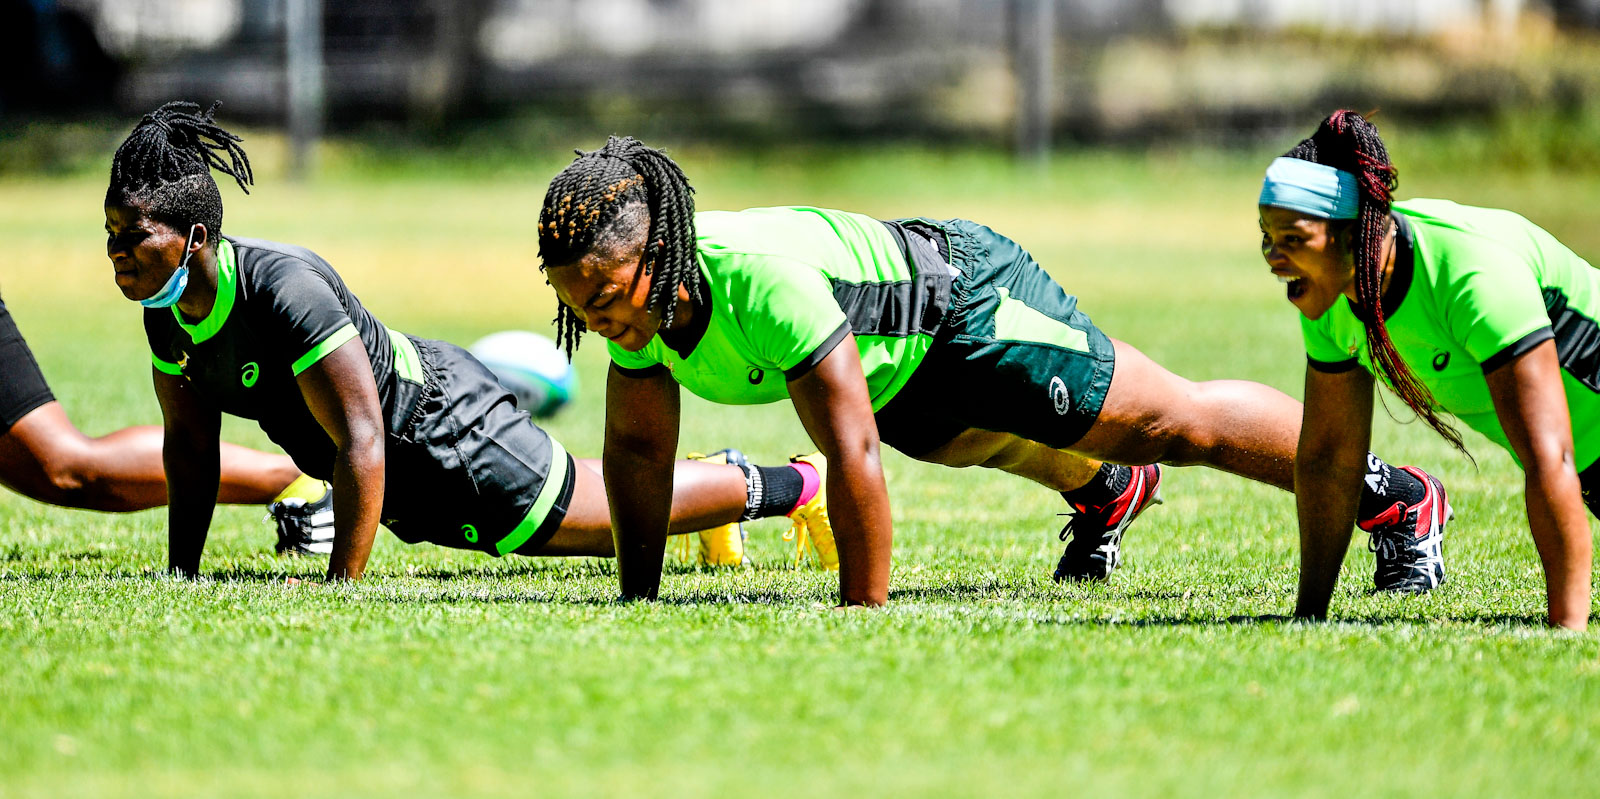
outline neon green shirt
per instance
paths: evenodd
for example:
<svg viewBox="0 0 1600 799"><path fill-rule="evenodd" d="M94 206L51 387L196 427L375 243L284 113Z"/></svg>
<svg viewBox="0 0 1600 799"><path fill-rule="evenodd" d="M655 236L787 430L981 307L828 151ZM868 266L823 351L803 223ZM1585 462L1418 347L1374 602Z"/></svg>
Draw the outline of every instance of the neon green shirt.
<svg viewBox="0 0 1600 799"><path fill-rule="evenodd" d="M1388 332L1400 357L1435 397L1436 409L1451 413L1471 428L1512 451L1494 408L1484 374L1554 337L1572 421L1576 460L1580 471L1600 460L1600 320L1600 273L1547 232L1513 212L1465 206L1442 200L1417 199L1393 204L1393 209L1402 226L1395 270L1384 298ZM1341 297L1320 320L1300 319L1310 366L1327 372L1359 366L1375 374L1362 323L1349 300Z"/></svg>
<svg viewBox="0 0 1600 799"><path fill-rule="evenodd" d="M849 333L854 333L874 410L883 407L905 383L925 355L944 310L953 273L921 274L912 268L887 224L863 215L822 209L797 207L696 213L697 255L706 290L697 305L696 317L704 327L702 335L677 349L657 335L637 354L608 343L612 361L626 372L666 366L677 382L704 399L723 404L761 404L788 398L787 382L814 367ZM943 295L928 286L943 283Z"/></svg>

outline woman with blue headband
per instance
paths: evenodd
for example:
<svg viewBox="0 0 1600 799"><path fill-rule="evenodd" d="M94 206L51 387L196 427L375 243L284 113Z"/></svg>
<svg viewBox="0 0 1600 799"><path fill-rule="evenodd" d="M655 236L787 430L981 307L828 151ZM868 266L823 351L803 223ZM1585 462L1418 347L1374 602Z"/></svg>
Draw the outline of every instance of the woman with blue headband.
<svg viewBox="0 0 1600 799"><path fill-rule="evenodd" d="M1600 495L1588 492L1600 482L1600 273L1545 231L1514 213L1425 199L1392 202L1396 174L1374 126L1355 112L1339 111L1268 169L1259 200L1263 255L1274 274L1287 284L1287 298L1299 309L1308 361L1303 422L1294 472L1303 552L1296 616L1325 617L1354 521L1370 438L1374 374L1450 444L1465 453L1460 434L1440 414L1447 413L1507 449L1524 469L1528 520L1546 575L1550 624L1583 630L1590 611L1592 541L1584 507L1600 512Z"/></svg>

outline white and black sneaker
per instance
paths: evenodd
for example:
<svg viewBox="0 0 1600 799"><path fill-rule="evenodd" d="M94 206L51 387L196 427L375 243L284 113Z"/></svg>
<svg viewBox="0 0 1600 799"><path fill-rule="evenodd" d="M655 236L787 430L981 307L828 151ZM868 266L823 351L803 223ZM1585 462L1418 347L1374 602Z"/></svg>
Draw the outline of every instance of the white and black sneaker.
<svg viewBox="0 0 1600 799"><path fill-rule="evenodd" d="M275 523L277 534L276 553L281 554L324 556L331 554L334 537L333 493L329 488L318 501L308 502L300 497L291 497L268 504L268 518Z"/></svg>
<svg viewBox="0 0 1600 799"><path fill-rule="evenodd" d="M1357 523L1359 527L1370 534L1369 549L1376 554L1375 581L1376 590L1401 593L1423 593L1442 585L1445 579L1445 569L1442 551L1442 539L1446 524L1454 517L1445 490L1438 480L1417 467L1400 467L1421 481L1425 488L1423 498L1410 505L1397 502L1371 519Z"/></svg>

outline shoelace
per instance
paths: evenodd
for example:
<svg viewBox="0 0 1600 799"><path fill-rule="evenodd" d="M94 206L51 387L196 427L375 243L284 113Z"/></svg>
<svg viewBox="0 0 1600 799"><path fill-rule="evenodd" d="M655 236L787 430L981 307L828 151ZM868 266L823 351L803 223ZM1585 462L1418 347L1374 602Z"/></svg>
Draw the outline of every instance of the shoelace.
<svg viewBox="0 0 1600 799"><path fill-rule="evenodd" d="M1416 546L1412 538L1406 531L1391 529L1380 529L1370 533L1368 549L1379 557L1380 563L1385 562L1396 564L1404 568L1409 568L1421 564L1429 563L1442 559Z"/></svg>
<svg viewBox="0 0 1600 799"><path fill-rule="evenodd" d="M1073 506L1073 510L1065 513L1061 513L1055 514L1059 517L1063 516L1068 517L1068 521L1058 535L1059 540L1066 543L1070 538L1075 538L1075 525L1080 516L1094 513L1090 509Z"/></svg>
<svg viewBox="0 0 1600 799"><path fill-rule="evenodd" d="M795 543L795 551L792 557L791 568L798 568L808 554L820 561L820 557L810 536L808 527L804 515L797 512L792 519L791 527L783 536L783 540Z"/></svg>

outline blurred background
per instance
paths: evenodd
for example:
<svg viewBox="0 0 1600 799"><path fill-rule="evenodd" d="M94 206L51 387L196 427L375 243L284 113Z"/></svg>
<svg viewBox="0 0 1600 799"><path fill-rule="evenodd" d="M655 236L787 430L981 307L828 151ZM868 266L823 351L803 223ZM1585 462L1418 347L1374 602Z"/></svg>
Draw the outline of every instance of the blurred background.
<svg viewBox="0 0 1600 799"><path fill-rule="evenodd" d="M1400 197L1429 196L1517 209L1595 262L1600 248L1600 0L389 0L0 0L0 241L0 288L57 392L94 433L156 419L135 308L113 289L104 257L101 206L110 154L141 114L172 98L223 103L218 120L243 135L258 178L248 198L225 180L226 232L304 244L330 260L367 305L397 329L465 344L495 330L528 329L549 335L556 302L538 271L531 227L548 181L572 156L622 132L666 148L685 166L702 209L797 204L841 208L880 216L961 216L985 222L1027 246L1102 326L1185 376L1254 378L1298 395L1303 367L1296 317L1260 261L1254 203L1262 169L1339 106L1374 112L1401 173ZM605 353L591 342L576 359L588 393L553 425L574 452L597 452ZM786 406L750 410L751 429L771 430L771 456L788 456L806 441ZM686 415L685 447L716 448L732 409ZM234 440L265 444L252 424L229 429Z"/></svg>
<svg viewBox="0 0 1600 799"><path fill-rule="evenodd" d="M616 128L670 139L741 143L909 141L1002 148L1031 159L1056 146L1150 146L1182 141L1233 147L1278 136L1343 103L1401 122L1504 124L1509 117L1600 135L1600 0L385 0L0 0L0 132L6 139L0 171L72 169L88 154L98 160L130 117L173 97L223 101L227 118L291 133L290 166L300 175L315 170L315 142L328 134L380 146L457 146L475 130L501 152L542 149L576 131ZM1556 137L1539 145L1566 159L1590 157L1594 149Z"/></svg>

